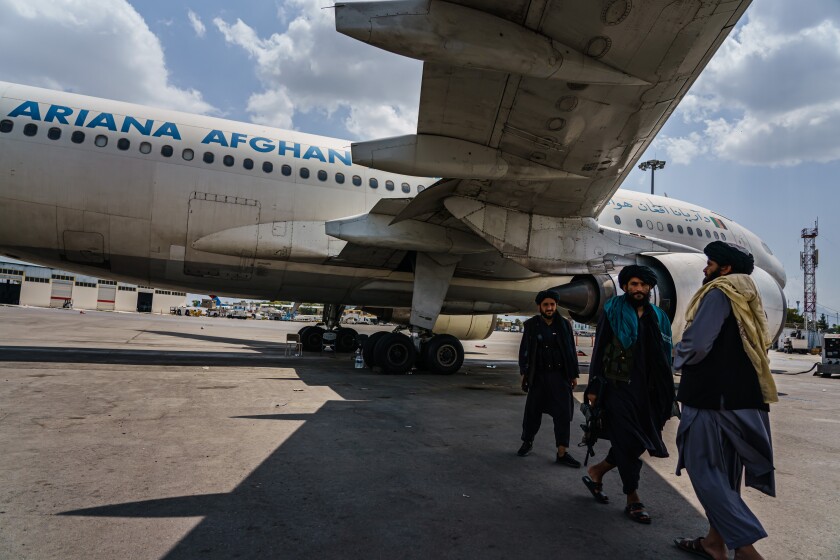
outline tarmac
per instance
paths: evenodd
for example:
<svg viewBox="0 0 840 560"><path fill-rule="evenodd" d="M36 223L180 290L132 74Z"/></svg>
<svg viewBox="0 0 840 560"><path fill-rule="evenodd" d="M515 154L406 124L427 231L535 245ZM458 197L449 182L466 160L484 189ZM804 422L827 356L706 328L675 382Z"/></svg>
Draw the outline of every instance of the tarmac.
<svg viewBox="0 0 840 560"><path fill-rule="evenodd" d="M354 368L351 356L328 353L285 357L281 341L303 324L15 307L0 308L0 560L20 559L443 558L691 559L672 545L673 538L702 536L708 528L687 476L674 476L676 419L666 425L665 437L673 456L665 460L646 457L639 491L654 521L647 527L626 519L617 472L604 480L609 505L596 504L579 479L586 472L555 465L551 419L546 417L531 456L517 458L524 401L515 360L521 334L498 332L485 341L464 342L468 357L462 371L449 377L424 374L389 376ZM840 559L840 379L825 379L805 373L819 358L770 352L781 401L771 409L778 496L774 499L748 488L743 495L770 534L756 546L768 560ZM594 462L604 458L608 443L599 441ZM573 442L579 438L580 413L572 424ZM588 355L589 339L580 339L580 350ZM572 447L573 456L583 459L583 449Z"/></svg>

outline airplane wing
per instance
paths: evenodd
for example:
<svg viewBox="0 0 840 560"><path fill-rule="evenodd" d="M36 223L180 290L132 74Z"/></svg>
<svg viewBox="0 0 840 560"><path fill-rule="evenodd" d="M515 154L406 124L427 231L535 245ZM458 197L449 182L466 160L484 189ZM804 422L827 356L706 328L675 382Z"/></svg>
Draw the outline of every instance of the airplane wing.
<svg viewBox="0 0 840 560"><path fill-rule="evenodd" d="M415 2L366 2L338 5L335 27L341 32L384 49L424 61L417 134L353 144L353 162L390 172L447 178L420 194L398 217L397 221L441 210L446 197L459 196L523 213L555 217L596 217L617 189L748 6L750 0L613 0L591 1L547 0L423 0Z"/></svg>

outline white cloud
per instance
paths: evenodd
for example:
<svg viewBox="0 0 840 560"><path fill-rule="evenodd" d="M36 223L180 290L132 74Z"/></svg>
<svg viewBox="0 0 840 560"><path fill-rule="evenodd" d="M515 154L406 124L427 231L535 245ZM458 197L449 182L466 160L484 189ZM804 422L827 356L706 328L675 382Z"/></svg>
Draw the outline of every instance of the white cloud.
<svg viewBox="0 0 840 560"><path fill-rule="evenodd" d="M725 160L752 165L795 165L805 162L830 162L840 159L840 135L835 134L840 126L840 58L840 4L834 0L814 0L806 10L786 0L766 0L754 4L750 9L746 23L739 27L712 60L678 110L684 123L701 127L682 138L669 138L661 141L679 157L708 153Z"/></svg>
<svg viewBox="0 0 840 560"><path fill-rule="evenodd" d="M675 164L681 164L688 165L699 155L706 153L708 149L705 145L703 137L699 133L693 132L688 135L689 136L677 138L665 136L657 138L654 142L654 147L658 149L663 149L666 153L666 160Z"/></svg>
<svg viewBox="0 0 840 560"><path fill-rule="evenodd" d="M282 16L290 22L285 32L261 38L251 26L241 20L230 23L221 18L214 19L214 23L229 44L239 46L254 60L257 75L265 91L252 94L247 108L254 122L276 126L288 126L289 121L315 111L334 119L338 111L347 116L342 124L351 136L367 139L415 132L419 100L421 64L378 49L341 35L335 31L333 9L323 9L310 0L290 0L283 5Z"/></svg>
<svg viewBox="0 0 840 560"><path fill-rule="evenodd" d="M197 90L179 88L171 82L160 41L150 30L141 16L124 0L101 1L95 0L0 0L0 75L5 80L26 84L66 90L121 100L198 113L216 112Z"/></svg>
<svg viewBox="0 0 840 560"><path fill-rule="evenodd" d="M206 28L198 15L190 9L188 12L188 18L193 29L196 34L199 38L203 38L206 33Z"/></svg>

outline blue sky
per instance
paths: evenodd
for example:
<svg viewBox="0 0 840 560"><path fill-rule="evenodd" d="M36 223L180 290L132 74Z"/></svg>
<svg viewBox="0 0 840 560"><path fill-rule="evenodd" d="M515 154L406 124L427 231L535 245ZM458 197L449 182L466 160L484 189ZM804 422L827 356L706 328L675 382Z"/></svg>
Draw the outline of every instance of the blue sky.
<svg viewBox="0 0 840 560"><path fill-rule="evenodd" d="M0 79L253 122L348 139L370 139L415 132L421 64L351 40L334 32L331 2L312 0L223 2L219 0L185 1L67 0L0 0ZM834 278L840 277L840 221L834 217L840 206L840 28L840 3L835 0L756 0L643 158L666 159L667 167L656 175L657 192L713 209L759 234L782 260L788 275L787 295L791 306L803 299L803 276L799 267L800 231L820 219L820 265L817 272L818 308L833 324L840 315L840 289ZM649 192L649 175L635 169L622 187Z"/></svg>

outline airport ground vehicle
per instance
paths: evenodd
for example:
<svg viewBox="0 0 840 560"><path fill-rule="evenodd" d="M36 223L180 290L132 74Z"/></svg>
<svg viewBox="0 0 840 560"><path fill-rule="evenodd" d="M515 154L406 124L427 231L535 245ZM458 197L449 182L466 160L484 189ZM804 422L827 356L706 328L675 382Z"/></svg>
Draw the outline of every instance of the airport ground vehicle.
<svg viewBox="0 0 840 560"><path fill-rule="evenodd" d="M833 375L840 374L840 334L825 334L821 355L822 359L817 368L817 374L827 378Z"/></svg>
<svg viewBox="0 0 840 560"><path fill-rule="evenodd" d="M786 337L783 340L783 351L788 354L793 353L806 353L810 352L810 348L807 333L805 333L801 330L797 330L792 332Z"/></svg>

